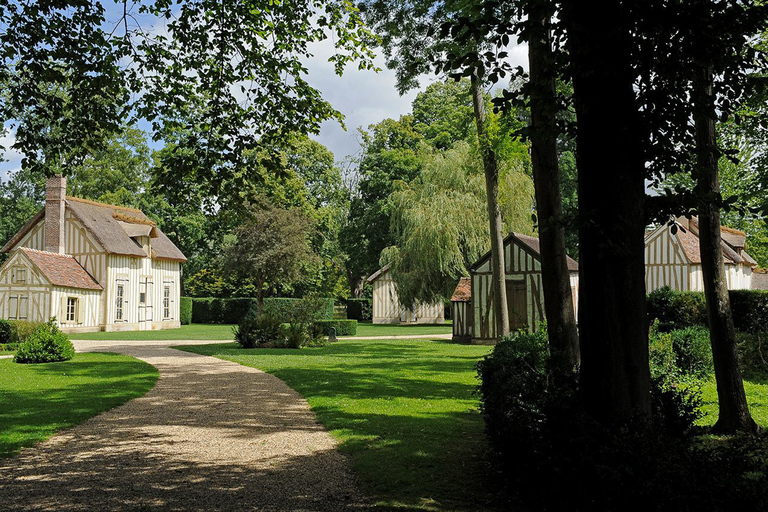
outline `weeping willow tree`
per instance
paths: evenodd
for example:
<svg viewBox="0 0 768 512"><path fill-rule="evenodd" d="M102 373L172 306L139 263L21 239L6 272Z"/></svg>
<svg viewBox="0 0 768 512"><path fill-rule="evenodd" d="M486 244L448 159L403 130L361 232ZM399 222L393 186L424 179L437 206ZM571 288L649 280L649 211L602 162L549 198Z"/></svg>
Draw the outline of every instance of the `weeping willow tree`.
<svg viewBox="0 0 768 512"><path fill-rule="evenodd" d="M398 242L382 251L381 264L389 265L403 307L410 307L416 302L434 302L449 298L459 278L468 275L468 267L490 248L487 227L485 179L482 159L478 152L465 142L459 142L452 149L427 155L421 173L411 182L396 181L394 192L389 199L393 207L392 227ZM526 174L526 152L521 152L515 157L501 161L500 184L501 207L505 231L532 234L533 226L531 217L534 191L532 179Z"/></svg>

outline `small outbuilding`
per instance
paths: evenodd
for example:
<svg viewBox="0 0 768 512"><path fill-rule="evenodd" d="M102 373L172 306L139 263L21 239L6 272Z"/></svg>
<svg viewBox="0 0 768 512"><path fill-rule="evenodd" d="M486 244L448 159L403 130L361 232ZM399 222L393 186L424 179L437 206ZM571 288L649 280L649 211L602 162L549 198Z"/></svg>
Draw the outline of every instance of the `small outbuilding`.
<svg viewBox="0 0 768 512"><path fill-rule="evenodd" d="M510 330L525 329L533 333L540 328L545 317L541 272L539 238L513 233L504 239L505 280L510 326ZM462 293L463 300L453 302L456 310L464 307L469 314L458 332L454 317L454 336L465 339L467 330L471 331L470 339L472 343L492 343L498 340L497 328L494 315L492 287L491 256L490 251L470 268L470 288L469 297ZM578 263L568 256L567 260L574 308L578 307Z"/></svg>
<svg viewBox="0 0 768 512"><path fill-rule="evenodd" d="M678 228L674 234L670 225L662 225L648 232L645 237L646 293L667 286L677 291L703 291L703 274L701 262L698 219L681 217L674 221ZM732 290L753 288L753 270L757 267L757 263L746 251L746 233L727 227L721 227L722 249L724 259L727 287ZM756 285L762 282L762 276L754 280Z"/></svg>
<svg viewBox="0 0 768 512"><path fill-rule="evenodd" d="M451 317L453 321L452 338L453 342L466 343L471 342L472 336L472 319L471 296L471 278L462 276L451 298Z"/></svg>
<svg viewBox="0 0 768 512"><path fill-rule="evenodd" d="M403 308L400 303L395 284L388 266L385 266L370 276L366 281L373 286L372 307L372 323L377 324L402 324L416 323L423 324L444 323L444 307L442 301L430 304L416 303L409 309Z"/></svg>

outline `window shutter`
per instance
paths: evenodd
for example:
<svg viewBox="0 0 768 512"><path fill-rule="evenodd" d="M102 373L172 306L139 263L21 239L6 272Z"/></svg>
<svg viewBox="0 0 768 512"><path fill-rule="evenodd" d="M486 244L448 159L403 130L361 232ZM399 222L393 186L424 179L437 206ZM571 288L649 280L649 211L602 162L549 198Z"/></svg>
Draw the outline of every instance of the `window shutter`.
<svg viewBox="0 0 768 512"><path fill-rule="evenodd" d="M85 301L82 297L77 299L77 315L76 319L78 324L83 324L85 321Z"/></svg>

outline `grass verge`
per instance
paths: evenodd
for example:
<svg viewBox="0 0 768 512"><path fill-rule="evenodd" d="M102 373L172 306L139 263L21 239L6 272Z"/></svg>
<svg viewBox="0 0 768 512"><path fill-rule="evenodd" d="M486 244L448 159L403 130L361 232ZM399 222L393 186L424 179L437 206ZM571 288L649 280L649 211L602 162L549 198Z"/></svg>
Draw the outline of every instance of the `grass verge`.
<svg viewBox="0 0 768 512"><path fill-rule="evenodd" d="M278 377L305 397L323 425L340 441L340 449L350 457L352 467L363 483L365 492L377 502L377 510L404 510L477 511L491 509L493 500L489 490L496 476L489 468L483 421L477 410L478 401L472 394L477 384L474 365L491 348L412 340L346 341L324 347L299 350L259 349L243 350L232 344L183 347L184 350L217 357L260 369Z"/></svg>
<svg viewBox="0 0 768 512"><path fill-rule="evenodd" d="M768 378L745 377L744 384L747 400L752 416L756 423L764 428L768 425ZM696 423L702 426L713 426L718 418L718 401L716 384L714 377L704 384L701 389L702 393L702 405L701 409L704 414Z"/></svg>
<svg viewBox="0 0 768 512"><path fill-rule="evenodd" d="M75 334L70 337L74 339L93 340L210 340L232 341L234 338L232 330L233 326L228 324L193 324L182 326L178 329L173 329L150 331L102 332ZM359 323L356 336L403 336L448 334L452 332L451 324L435 325L431 324L417 325L398 325Z"/></svg>
<svg viewBox="0 0 768 512"><path fill-rule="evenodd" d="M158 377L158 372L153 366L128 356L105 353L85 353L75 355L74 359L64 362L37 364L16 364L10 359L0 359L0 457L9 457L21 449L49 438L59 430L78 424L89 418L144 394L153 387Z"/></svg>

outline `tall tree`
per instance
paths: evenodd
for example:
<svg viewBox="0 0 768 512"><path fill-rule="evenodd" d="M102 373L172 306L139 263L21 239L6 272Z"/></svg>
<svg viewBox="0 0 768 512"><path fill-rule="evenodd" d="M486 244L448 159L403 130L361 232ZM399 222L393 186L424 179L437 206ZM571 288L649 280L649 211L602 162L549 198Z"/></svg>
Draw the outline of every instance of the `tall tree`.
<svg viewBox="0 0 768 512"><path fill-rule="evenodd" d="M645 305L644 246L644 161L641 144L643 139L637 103L633 89L634 75L632 68L632 22L630 6L618 0L602 0L591 6L612 22L606 26L593 12L573 3L564 3L560 16L566 28L577 119L577 151L579 210L581 216L580 241L580 291L579 324L581 348L581 386L586 412L605 423L625 423L639 416L650 416L650 384Z"/></svg>
<svg viewBox="0 0 768 512"><path fill-rule="evenodd" d="M570 276L568 271L558 158L557 137L558 133L557 118L559 107L555 86L557 77L555 57L551 35L551 19L554 14L554 2L547 0L529 0L525 5L527 12L527 31L529 58L529 79L528 89L531 118L529 133L533 176L535 185L541 251L542 283L549 341L555 366L559 368L576 367L580 359L578 334L570 287Z"/></svg>
<svg viewBox="0 0 768 512"><path fill-rule="evenodd" d="M405 3L388 0L368 0L363 3L366 18L381 35L388 66L397 70L398 89L403 92L417 85L419 75L431 70L431 61L453 52L460 53L467 51L478 53L487 49L484 39L469 38L457 44L450 29L440 29L448 22L462 20L462 6L438 0L423 0ZM509 332L509 327L505 280L502 224L499 202L499 176L498 159L488 134L484 89L488 79L482 66L475 66L474 61L454 62L444 71L470 78L470 87L479 148L483 157L486 185L489 234L491 242L494 306L494 318L497 324L497 332L502 336Z"/></svg>

